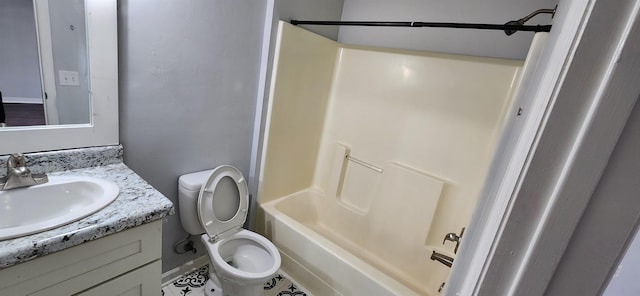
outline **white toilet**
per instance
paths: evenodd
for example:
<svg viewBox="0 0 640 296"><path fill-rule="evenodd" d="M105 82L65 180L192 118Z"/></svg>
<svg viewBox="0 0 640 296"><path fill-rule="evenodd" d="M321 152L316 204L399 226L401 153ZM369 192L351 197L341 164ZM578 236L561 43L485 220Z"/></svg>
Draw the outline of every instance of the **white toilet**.
<svg viewBox="0 0 640 296"><path fill-rule="evenodd" d="M210 263L209 273L210 277L205 289L206 295L211 296L227 295L232 296L252 296L263 295L263 284L279 270L281 262L281 258L278 250L269 240L258 234L242 228L248 212L249 200L247 183L239 170L232 166L224 165L211 170L182 175L179 179L179 198L180 218L184 229L193 235L201 234L201 240L206 247Z"/></svg>

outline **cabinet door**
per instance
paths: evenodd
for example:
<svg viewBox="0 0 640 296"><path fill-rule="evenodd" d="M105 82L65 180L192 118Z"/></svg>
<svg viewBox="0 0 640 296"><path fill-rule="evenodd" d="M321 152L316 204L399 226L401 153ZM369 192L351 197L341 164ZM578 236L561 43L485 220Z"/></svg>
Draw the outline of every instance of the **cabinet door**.
<svg viewBox="0 0 640 296"><path fill-rule="evenodd" d="M80 293L74 295L81 296L158 296L161 292L161 286L160 279L157 275L161 273L161 260L158 260L120 276Z"/></svg>
<svg viewBox="0 0 640 296"><path fill-rule="evenodd" d="M161 219L153 222L95 240L4 269L0 270L0 296L18 296L27 295L34 296L71 295L83 291L143 266L160 259L161 255ZM162 276L159 269L155 275L159 280Z"/></svg>

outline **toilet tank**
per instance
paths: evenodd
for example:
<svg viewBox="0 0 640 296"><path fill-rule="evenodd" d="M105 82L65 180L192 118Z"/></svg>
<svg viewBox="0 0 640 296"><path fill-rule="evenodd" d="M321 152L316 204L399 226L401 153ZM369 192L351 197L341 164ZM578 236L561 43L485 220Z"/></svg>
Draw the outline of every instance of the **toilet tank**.
<svg viewBox="0 0 640 296"><path fill-rule="evenodd" d="M201 234L205 232L199 221L197 211L197 199L201 188L211 174L213 169L186 174L179 177L178 183L178 188L179 198L178 202L180 219L183 229L193 235Z"/></svg>

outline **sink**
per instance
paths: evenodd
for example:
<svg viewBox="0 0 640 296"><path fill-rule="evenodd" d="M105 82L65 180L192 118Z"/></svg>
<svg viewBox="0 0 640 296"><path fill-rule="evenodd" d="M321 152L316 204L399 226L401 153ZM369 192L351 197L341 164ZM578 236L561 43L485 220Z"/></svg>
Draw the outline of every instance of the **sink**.
<svg viewBox="0 0 640 296"><path fill-rule="evenodd" d="M0 191L0 241L8 239L27 235L47 230L79 220L96 212L110 204L118 196L120 188L115 183L97 178L81 176L49 176L49 183L4 191Z"/></svg>

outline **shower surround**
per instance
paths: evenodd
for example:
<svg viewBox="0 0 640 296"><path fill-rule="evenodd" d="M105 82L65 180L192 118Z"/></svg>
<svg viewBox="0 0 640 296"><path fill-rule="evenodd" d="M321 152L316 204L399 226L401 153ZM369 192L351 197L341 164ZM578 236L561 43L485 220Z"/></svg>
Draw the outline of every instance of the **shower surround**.
<svg viewBox="0 0 640 296"><path fill-rule="evenodd" d="M455 242L442 243L446 233L459 231L468 223L486 175L523 62L519 61L424 52L342 45L281 21L279 25L278 41L266 123L258 199L259 206L256 229L273 241L283 255L283 269L291 274L312 293L320 295L435 295L449 274L449 268L429 258L433 250L454 257Z"/></svg>

